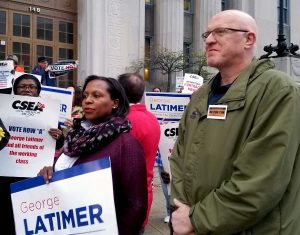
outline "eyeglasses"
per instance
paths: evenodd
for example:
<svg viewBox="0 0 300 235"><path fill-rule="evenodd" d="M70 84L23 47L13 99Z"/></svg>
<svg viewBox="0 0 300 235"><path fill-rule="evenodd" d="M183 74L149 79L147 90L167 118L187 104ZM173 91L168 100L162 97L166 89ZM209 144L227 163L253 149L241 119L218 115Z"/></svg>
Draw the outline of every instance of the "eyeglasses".
<svg viewBox="0 0 300 235"><path fill-rule="evenodd" d="M24 90L28 89L31 90L37 90L37 86L33 85L21 85L16 87L19 89Z"/></svg>
<svg viewBox="0 0 300 235"><path fill-rule="evenodd" d="M204 41L207 39L210 34L212 34L215 38L215 36L220 37L221 37L228 33L233 32L250 32L247 30L240 29L228 28L216 28L216 29L209 31L205 32L201 35Z"/></svg>

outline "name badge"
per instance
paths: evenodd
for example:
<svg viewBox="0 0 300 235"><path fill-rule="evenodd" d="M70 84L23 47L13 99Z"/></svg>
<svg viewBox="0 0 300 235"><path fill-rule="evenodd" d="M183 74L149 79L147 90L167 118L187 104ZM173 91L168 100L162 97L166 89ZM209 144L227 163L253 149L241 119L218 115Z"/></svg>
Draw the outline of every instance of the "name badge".
<svg viewBox="0 0 300 235"><path fill-rule="evenodd" d="M209 105L208 110L207 118L210 119L219 119L224 120L226 119L227 109L227 105Z"/></svg>

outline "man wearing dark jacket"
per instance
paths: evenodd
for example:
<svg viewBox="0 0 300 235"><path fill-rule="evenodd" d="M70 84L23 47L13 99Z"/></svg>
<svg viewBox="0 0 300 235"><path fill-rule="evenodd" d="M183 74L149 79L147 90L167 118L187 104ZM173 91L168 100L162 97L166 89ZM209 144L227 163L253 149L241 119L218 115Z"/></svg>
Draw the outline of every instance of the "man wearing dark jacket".
<svg viewBox="0 0 300 235"><path fill-rule="evenodd" d="M36 74L41 76L41 84L47 86L51 86L56 87L56 78L50 78L48 68L48 60L46 57L42 56L38 58L38 65L32 70L32 74Z"/></svg>

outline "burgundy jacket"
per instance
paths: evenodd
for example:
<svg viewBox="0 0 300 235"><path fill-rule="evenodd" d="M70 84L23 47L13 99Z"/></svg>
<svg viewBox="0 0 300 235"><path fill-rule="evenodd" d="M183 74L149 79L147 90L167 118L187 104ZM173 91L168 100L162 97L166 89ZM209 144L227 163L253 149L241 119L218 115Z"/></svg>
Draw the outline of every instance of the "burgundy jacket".
<svg viewBox="0 0 300 235"><path fill-rule="evenodd" d="M96 153L89 156L82 156L73 164L76 165L99 159L106 156L109 156L111 160L112 175L113 183L114 197L119 234L122 235L136 235L141 229L146 216L147 208L147 191L146 168L144 154L142 147L138 140L130 133L122 133L111 143Z"/></svg>

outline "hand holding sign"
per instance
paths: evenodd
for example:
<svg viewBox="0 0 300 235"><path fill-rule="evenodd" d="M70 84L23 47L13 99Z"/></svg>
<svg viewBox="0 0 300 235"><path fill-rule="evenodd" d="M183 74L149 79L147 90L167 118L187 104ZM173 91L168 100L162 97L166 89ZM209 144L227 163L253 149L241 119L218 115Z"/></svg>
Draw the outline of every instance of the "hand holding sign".
<svg viewBox="0 0 300 235"><path fill-rule="evenodd" d="M42 168L37 175L39 176L43 176L44 179L46 184L50 183L49 182L49 180L51 180L53 173L53 167L51 166L46 166Z"/></svg>

